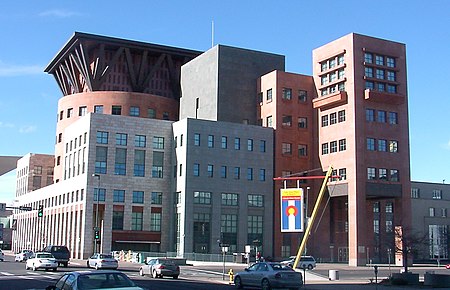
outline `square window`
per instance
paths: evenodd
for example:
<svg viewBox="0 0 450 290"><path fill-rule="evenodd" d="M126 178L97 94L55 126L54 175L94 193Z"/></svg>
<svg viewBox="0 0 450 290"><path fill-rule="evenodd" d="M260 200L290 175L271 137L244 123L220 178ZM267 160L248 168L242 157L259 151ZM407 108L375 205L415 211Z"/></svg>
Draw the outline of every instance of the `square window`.
<svg viewBox="0 0 450 290"><path fill-rule="evenodd" d="M140 108L135 106L131 106L130 108L129 115L132 116L139 117L140 113Z"/></svg>
<svg viewBox="0 0 450 290"><path fill-rule="evenodd" d="M299 90L298 93L298 100L301 102L306 102L307 100L307 91L303 90Z"/></svg>
<svg viewBox="0 0 450 290"><path fill-rule="evenodd" d="M266 99L268 102L272 101L272 89L268 89L270 90L267 90L266 95Z"/></svg>
<svg viewBox="0 0 450 290"><path fill-rule="evenodd" d="M282 125L287 127L291 127L292 125L292 116L283 116L282 119Z"/></svg>
<svg viewBox="0 0 450 290"><path fill-rule="evenodd" d="M346 118L345 110L340 110L342 111L338 111L338 122L341 123L339 122L344 122Z"/></svg>
<svg viewBox="0 0 450 290"><path fill-rule="evenodd" d="M283 88L282 95L282 99L287 100L291 100L292 98L292 89L290 88Z"/></svg>
<svg viewBox="0 0 450 290"><path fill-rule="evenodd" d="M367 51L364 55L364 62L369 63L373 63L373 55L371 53L367 53Z"/></svg>
<svg viewBox="0 0 450 290"><path fill-rule="evenodd" d="M327 115L325 115L321 117L321 126L324 127L328 126L329 122L329 116Z"/></svg>
<svg viewBox="0 0 450 290"><path fill-rule="evenodd" d="M235 140L234 145L234 149L236 150L240 150L240 138L236 137Z"/></svg>
<svg viewBox="0 0 450 290"><path fill-rule="evenodd" d="M221 141L221 148L223 149L227 149L227 138L226 136L222 136Z"/></svg>
<svg viewBox="0 0 450 290"><path fill-rule="evenodd" d="M198 133L194 133L194 145L196 146L200 146L200 134Z"/></svg>
<svg viewBox="0 0 450 290"><path fill-rule="evenodd" d="M111 114L114 115L121 115L121 111L122 107L117 105L113 105L112 108Z"/></svg>
<svg viewBox="0 0 450 290"><path fill-rule="evenodd" d="M307 118L303 117L299 117L298 120L298 128L307 128Z"/></svg>

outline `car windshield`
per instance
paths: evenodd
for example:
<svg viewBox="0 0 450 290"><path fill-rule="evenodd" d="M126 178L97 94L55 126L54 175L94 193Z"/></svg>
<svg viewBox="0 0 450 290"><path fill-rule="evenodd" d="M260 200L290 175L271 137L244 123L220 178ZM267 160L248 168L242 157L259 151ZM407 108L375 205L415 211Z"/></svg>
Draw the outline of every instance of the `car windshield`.
<svg viewBox="0 0 450 290"><path fill-rule="evenodd" d="M49 254L46 253L42 254L36 254L36 258L54 258L52 254Z"/></svg>
<svg viewBox="0 0 450 290"><path fill-rule="evenodd" d="M101 254L100 257L102 259L112 259L113 258L112 255L106 254Z"/></svg>
<svg viewBox="0 0 450 290"><path fill-rule="evenodd" d="M78 289L88 290L91 289L116 288L133 287L136 285L124 274L122 273L93 273L91 274L86 274L78 276Z"/></svg>

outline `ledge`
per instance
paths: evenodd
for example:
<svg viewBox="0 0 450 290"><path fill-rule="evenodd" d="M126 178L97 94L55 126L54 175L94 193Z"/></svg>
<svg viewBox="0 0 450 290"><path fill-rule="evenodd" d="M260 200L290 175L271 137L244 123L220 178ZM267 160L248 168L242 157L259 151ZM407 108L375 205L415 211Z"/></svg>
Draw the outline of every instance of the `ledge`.
<svg viewBox="0 0 450 290"><path fill-rule="evenodd" d="M347 101L347 93L344 91L338 91L338 92L324 96L318 97L320 98L313 99L313 108L321 108L335 106L339 104L344 103Z"/></svg>
<svg viewBox="0 0 450 290"><path fill-rule="evenodd" d="M364 92L365 100L382 103L385 103L398 105L403 104L406 102L406 98L404 95L396 94L385 92L381 92L368 89L367 88Z"/></svg>

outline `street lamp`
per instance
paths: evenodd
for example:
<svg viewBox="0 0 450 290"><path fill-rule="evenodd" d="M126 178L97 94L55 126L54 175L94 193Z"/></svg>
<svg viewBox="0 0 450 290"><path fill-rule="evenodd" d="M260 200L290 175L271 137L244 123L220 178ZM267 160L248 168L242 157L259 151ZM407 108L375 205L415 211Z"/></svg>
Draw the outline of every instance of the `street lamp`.
<svg viewBox="0 0 450 290"><path fill-rule="evenodd" d="M308 185L306 188L306 193L305 210L305 228L309 225L308 214L308 210L309 196L309 192L310 188ZM305 255L307 254L307 247L305 246L304 256Z"/></svg>
<svg viewBox="0 0 450 290"><path fill-rule="evenodd" d="M98 174L92 174L92 178L93 177L97 178L98 182L97 192L96 209L96 213L95 211L96 216L95 225L94 231L95 235L94 239L95 241L94 251L98 253L99 251L97 250L98 238L97 232L99 231L98 221L99 201L100 182L100 175ZM95 189L94 192L95 194Z"/></svg>

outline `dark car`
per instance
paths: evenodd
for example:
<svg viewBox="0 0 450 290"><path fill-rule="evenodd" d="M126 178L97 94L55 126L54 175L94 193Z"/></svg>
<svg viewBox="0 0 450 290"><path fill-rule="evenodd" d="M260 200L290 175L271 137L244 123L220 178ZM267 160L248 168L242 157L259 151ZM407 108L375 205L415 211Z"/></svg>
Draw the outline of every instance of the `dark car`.
<svg viewBox="0 0 450 290"><path fill-rule="evenodd" d="M301 288L303 284L303 278L301 273L295 271L290 267L281 263L267 262L260 262L254 264L247 268L245 268L245 271L236 273L234 280L235 287L239 289L247 286L252 287L256 287L264 289L283 288L294 289L296 290Z"/></svg>
<svg viewBox="0 0 450 290"><path fill-rule="evenodd" d="M70 259L70 252L66 246L59 246L49 245L43 249L43 252L47 252L52 254L55 258L58 263L58 265L63 265L61 266L67 267Z"/></svg>

